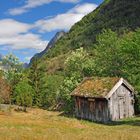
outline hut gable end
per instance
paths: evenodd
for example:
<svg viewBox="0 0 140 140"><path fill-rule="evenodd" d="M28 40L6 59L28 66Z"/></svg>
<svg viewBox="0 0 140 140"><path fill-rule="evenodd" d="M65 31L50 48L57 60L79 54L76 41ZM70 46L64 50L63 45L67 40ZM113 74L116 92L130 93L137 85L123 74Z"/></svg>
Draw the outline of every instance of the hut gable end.
<svg viewBox="0 0 140 140"><path fill-rule="evenodd" d="M122 85L124 85L127 89L131 91L133 95L135 93L134 89L127 81L122 78L120 78L120 79L116 84L113 88L112 86L112 88L108 94L107 93L106 98L110 98L112 95L113 94L114 94L117 89Z"/></svg>

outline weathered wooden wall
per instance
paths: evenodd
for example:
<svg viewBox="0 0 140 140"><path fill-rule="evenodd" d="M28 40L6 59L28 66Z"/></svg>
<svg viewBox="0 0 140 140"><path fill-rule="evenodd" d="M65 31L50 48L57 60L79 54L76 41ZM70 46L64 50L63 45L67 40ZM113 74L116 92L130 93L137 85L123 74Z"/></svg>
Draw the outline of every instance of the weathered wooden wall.
<svg viewBox="0 0 140 140"><path fill-rule="evenodd" d="M125 118L132 117L134 114L134 95L125 85L121 85L115 92L111 97L109 101L109 108L110 120L114 121L117 120Z"/></svg>
<svg viewBox="0 0 140 140"><path fill-rule="evenodd" d="M88 98L76 97L75 99L76 105L75 109L76 108L75 112L76 110L76 117L81 118L79 119L84 119L94 121L103 122L107 122L109 118L108 113L108 104L107 100L103 99L98 99Z"/></svg>
<svg viewBox="0 0 140 140"><path fill-rule="evenodd" d="M112 95L108 100L104 98L95 98L97 99L92 98L76 97L75 98L75 109L76 117L83 119L87 119L88 120L101 122L114 121L125 118L133 117L134 115L134 95L123 83Z"/></svg>

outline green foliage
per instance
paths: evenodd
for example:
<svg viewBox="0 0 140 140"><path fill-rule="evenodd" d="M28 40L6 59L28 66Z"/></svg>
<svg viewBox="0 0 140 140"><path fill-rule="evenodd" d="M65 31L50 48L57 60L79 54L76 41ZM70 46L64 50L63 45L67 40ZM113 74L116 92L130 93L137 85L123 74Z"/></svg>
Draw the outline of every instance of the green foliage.
<svg viewBox="0 0 140 140"><path fill-rule="evenodd" d="M71 76L65 78L63 83L61 87L60 86L59 95L59 99L62 104L63 104L63 108L66 113L74 112L73 111L74 104L70 94L71 94L71 93L81 81L82 80L81 76L77 73L76 72L72 74L71 75Z"/></svg>
<svg viewBox="0 0 140 140"><path fill-rule="evenodd" d="M140 92L140 73L139 75L140 71L140 46L139 48L140 42L140 30L139 28L136 32L128 34L124 39L122 42L122 49L121 49L123 64L123 75L128 78L139 92Z"/></svg>
<svg viewBox="0 0 140 140"><path fill-rule="evenodd" d="M23 69L22 67L22 63L20 63L19 59L15 56L12 54L7 54L9 55L5 56L3 60L2 60L4 65L8 68L7 69L5 73L5 77L7 80L12 86L13 88L15 84L16 85L18 82L19 81L21 80L23 75L22 76L23 72L22 74Z"/></svg>
<svg viewBox="0 0 140 140"><path fill-rule="evenodd" d="M41 99L43 94L46 93L46 85L45 76L44 69L39 67L37 59L33 62L33 63L31 67L30 66L29 74L29 76L28 74L30 80L30 84L34 90L33 104L37 106L42 106L41 103Z"/></svg>
<svg viewBox="0 0 140 140"><path fill-rule="evenodd" d="M15 71L19 69L21 69L21 67L22 63L20 63L18 58L12 54L9 54L5 56L2 61L3 64L6 65L9 70L15 70Z"/></svg>
<svg viewBox="0 0 140 140"><path fill-rule="evenodd" d="M42 93L41 98L42 96L41 101L42 107L46 107L48 108L54 106L58 103L59 103L58 96L59 98L59 93L58 93L60 86L61 85L62 85L63 80L63 76L59 75L47 75L46 79L45 77L46 84L45 91L46 92Z"/></svg>
<svg viewBox="0 0 140 140"><path fill-rule="evenodd" d="M131 33L126 36L122 42L122 49L121 49L123 65L122 72L123 70L123 77L127 78L132 84L133 85L134 85L136 91L138 92L136 106L137 106L136 108L137 110L135 111L140 113L140 46L139 48L140 42L140 29L139 29L135 32Z"/></svg>
<svg viewBox="0 0 140 140"><path fill-rule="evenodd" d="M63 109L67 112L72 112L74 104L70 94L77 86L82 80L85 76L91 76L94 72L94 61L90 58L88 53L82 48L75 50L70 53L65 61L65 78L59 92L60 93L59 97L60 101L64 104L64 108Z"/></svg>
<svg viewBox="0 0 140 140"><path fill-rule="evenodd" d="M30 84L33 88L35 92L34 95L33 101L33 105L41 107L46 108L54 107L59 101L58 100L58 92L59 88L63 81L63 74L61 74L61 72L55 74L51 74L51 71L47 73L46 72L45 70L49 71L50 69L49 67L53 68L51 70L56 69L54 68L58 69L59 67L60 66L56 63L53 64L53 61L55 61L55 59L51 62L49 63L47 67L46 66L44 65L40 65L39 61L37 59L33 61L32 65L31 65L29 70L29 74L28 76L30 80ZM56 61L57 63L57 58Z"/></svg>
<svg viewBox="0 0 140 140"><path fill-rule="evenodd" d="M0 72L0 77L4 77L4 73L1 69Z"/></svg>
<svg viewBox="0 0 140 140"><path fill-rule="evenodd" d="M90 77L94 75L96 75L96 71L94 70L96 70L95 65L95 59L91 57L88 57L85 62L84 64L83 71L84 77Z"/></svg>
<svg viewBox="0 0 140 140"><path fill-rule="evenodd" d="M140 45L140 29L139 29L135 32L130 32L129 34L125 34L122 38L118 37L116 33L110 30L103 31L103 33L102 34L98 36L97 41L96 47L94 51L96 51L96 57L95 57L97 69L94 71L97 71L97 75L102 76L115 76L122 77L126 79L134 86L136 91L138 91L138 94L140 95L140 50L139 43ZM137 96L137 109L140 109L140 107L139 96ZM139 112L140 110L136 110Z"/></svg>
<svg viewBox="0 0 140 140"><path fill-rule="evenodd" d="M96 66L96 71L97 71L96 75L107 76L120 76L121 74L121 68L123 64L122 63L122 59L120 55L120 46L121 40L116 33L110 30L103 30L101 36L100 34L97 38L97 43L98 44L94 45L95 49L95 61L97 68Z"/></svg>
<svg viewBox="0 0 140 140"><path fill-rule="evenodd" d="M86 51L85 52L83 48L79 48L81 49L77 49L77 50L72 52L68 58L66 59L65 63L66 67L66 71L71 74L71 73L75 72L79 72L81 75L84 67L84 62L85 64L87 54Z"/></svg>
<svg viewBox="0 0 140 140"><path fill-rule="evenodd" d="M20 82L16 85L15 90L15 96L16 104L17 104L21 106L28 107L32 106L33 99L33 95L34 91L33 89L29 84L27 80L24 80Z"/></svg>
<svg viewBox="0 0 140 140"><path fill-rule="evenodd" d="M13 54L9 54L5 56L2 61L3 61L3 66L4 64L7 68L8 69L4 72L5 74L5 78L10 85L11 87L11 99L12 103L15 103L14 96L14 91L17 84L23 79L24 75L23 70L22 63L20 63L19 59L15 56Z"/></svg>
<svg viewBox="0 0 140 140"><path fill-rule="evenodd" d="M83 78L86 76L87 76L87 77L92 75L94 72L94 61L90 56L89 58L89 53L87 53L87 51L82 48L77 49L76 51L72 51L72 52L67 58L65 62L65 70L67 75L71 75L72 73L76 73L80 75L82 79Z"/></svg>
<svg viewBox="0 0 140 140"><path fill-rule="evenodd" d="M67 107L66 109L70 110L72 104L70 94L82 79L87 76L98 76L105 77L103 76L112 77L123 77L129 81L135 88L138 92L140 95L140 70L140 46L139 48L140 40L140 29L135 32L131 32L124 35L120 37L117 33L109 29L110 30L103 30L101 35L97 36L96 42L98 42L92 46L95 48L91 50L90 55L87 51L82 48L78 49L77 50L72 52L67 58L65 62L65 71L66 77L63 84L60 89L61 97L65 103L65 107ZM139 96L137 96L137 101L136 108L138 109L140 108L139 101Z"/></svg>
<svg viewBox="0 0 140 140"><path fill-rule="evenodd" d="M55 81L54 74L58 76L63 75L65 76L63 84L62 83L57 87L60 88L61 98L67 106L71 100L70 95L71 92L76 86L84 77L95 76L114 76L123 77L129 81L134 86L136 90L140 93L140 83L139 68L140 64L139 51L139 39L140 30L136 30L140 25L139 18L140 20L140 9L139 0L131 1L133 0L104 0L103 4L100 5L97 9L86 16L79 22L74 25L67 34L57 41L54 47L49 50L39 61L41 66L46 65L45 71L49 75L50 83L54 83L52 82ZM52 90L53 84L49 85L50 88L47 88L48 92L43 94L47 95L45 100L50 97L48 93L49 93L55 96L54 92L58 90ZM131 31L136 31L135 33L131 33Z"/></svg>

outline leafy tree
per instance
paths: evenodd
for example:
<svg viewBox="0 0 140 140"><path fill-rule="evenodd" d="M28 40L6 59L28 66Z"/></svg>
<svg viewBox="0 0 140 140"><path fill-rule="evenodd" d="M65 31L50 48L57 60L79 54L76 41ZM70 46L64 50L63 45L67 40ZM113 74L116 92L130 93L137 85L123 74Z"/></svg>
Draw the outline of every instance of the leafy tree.
<svg viewBox="0 0 140 140"><path fill-rule="evenodd" d="M5 78L10 85L11 87L11 93L12 103L15 103L14 96L13 98L14 94L15 86L22 80L24 76L23 71L22 63L20 63L19 59L15 56L13 54L9 54L5 56L2 61L3 61L3 66L4 64L7 69L5 72Z"/></svg>
<svg viewBox="0 0 140 140"><path fill-rule="evenodd" d="M122 69L123 73L123 77L124 77L130 81L135 88L136 91L137 89L138 95L135 97L137 97L136 102L136 112L139 112L140 114L140 30L139 28L136 32L130 33L126 35L121 44L122 48L121 49L121 56L123 61L123 65Z"/></svg>
<svg viewBox="0 0 140 140"><path fill-rule="evenodd" d="M102 34L97 37L97 43L95 46L95 60L96 68L95 66L97 72L96 74L100 76L114 76L123 77L129 81L135 88L138 92L136 108L138 109L137 112L140 108L140 101L139 97L140 91L140 66L140 46L139 48L140 40L140 30L139 28L136 32L132 32L125 34L120 38L121 37L118 37L116 33L110 30L104 30Z"/></svg>
<svg viewBox="0 0 140 140"><path fill-rule="evenodd" d="M12 54L9 54L5 56L2 60L3 62L2 63L6 66L8 70L13 70L18 71L16 70L21 69L21 67L22 63L20 63L18 58Z"/></svg>
<svg viewBox="0 0 140 140"><path fill-rule="evenodd" d="M84 77L90 77L96 75L96 71L94 70L96 70L95 59L92 55L92 57L90 56L91 57L88 56L85 61L83 65L83 73Z"/></svg>
<svg viewBox="0 0 140 140"><path fill-rule="evenodd" d="M65 78L59 92L60 94L60 100L64 105L64 110L67 112L71 112L73 108L73 100L71 98L70 94L76 87L81 81L85 76L90 76L93 71L93 63L89 57L88 58L88 53L82 48L80 48L75 51L71 52L71 53L67 58L65 62L65 69L66 73L65 74Z"/></svg>
<svg viewBox="0 0 140 140"><path fill-rule="evenodd" d="M60 88L59 92L60 94L60 100L64 105L64 110L67 112L71 112L73 108L73 101L70 95L70 94L77 86L82 80L85 77L93 76L95 73L95 62L93 58L89 55L89 53L82 48L72 51L68 56L65 62L65 78L61 87Z"/></svg>
<svg viewBox="0 0 140 140"><path fill-rule="evenodd" d="M120 56L120 45L121 39L119 39L118 34L110 30L103 30L101 34L97 37L97 44L93 46L96 48L94 49L95 53L95 63L96 67L97 75L104 76L120 76L121 74L122 60Z"/></svg>
<svg viewBox="0 0 140 140"><path fill-rule="evenodd" d="M74 104L70 94L76 87L81 81L82 79L80 75L79 76L76 72L74 73L69 77L66 77L63 82L62 86L60 87L59 94L59 100L61 103L65 112L68 113L72 113Z"/></svg>
<svg viewBox="0 0 140 140"><path fill-rule="evenodd" d="M20 79L21 79L22 75L23 68L22 67L22 63L20 63L19 59L15 56L13 54L10 54L6 55L3 59L3 65L5 65L7 69L5 73L5 76L8 81L12 86L16 85L16 82L17 84Z"/></svg>
<svg viewBox="0 0 140 140"><path fill-rule="evenodd" d="M135 86L136 84L136 88L139 92L140 90L140 73L139 75L140 71L140 46L139 48L140 42L140 29L136 31L136 32L128 34L123 40L121 45L122 47L121 52L121 56L123 60L123 75L129 79Z"/></svg>
<svg viewBox="0 0 140 140"><path fill-rule="evenodd" d="M32 106L33 99L33 95L34 91L33 89L29 84L27 80L24 80L20 82L16 85L15 90L15 99L17 104L24 107L24 111L26 111L26 107L28 107Z"/></svg>
<svg viewBox="0 0 140 140"><path fill-rule="evenodd" d="M78 72L76 73L82 76L80 77L85 77L86 75L86 77L90 76L94 74L94 70L95 64L94 59L90 56L88 52L82 48L77 49L76 51L72 51L71 53L68 57L65 62L65 70L67 75L71 75L73 73Z"/></svg>
<svg viewBox="0 0 140 140"><path fill-rule="evenodd" d="M55 75L55 74L53 75L47 75L47 77L45 79L46 82L44 83L46 83L45 88L45 92L42 93L41 98L42 96L41 101L41 103L43 107L48 107L46 108L57 106L55 105L59 104L60 101L58 97L59 97L59 89L62 84L63 80L63 76L59 75Z"/></svg>
<svg viewBox="0 0 140 140"><path fill-rule="evenodd" d="M81 48L80 49L76 49L78 50L72 52L68 57L65 62L67 74L72 74L74 72L78 72L82 77L83 73L84 63L85 63L87 55L87 52L83 50L85 49Z"/></svg>

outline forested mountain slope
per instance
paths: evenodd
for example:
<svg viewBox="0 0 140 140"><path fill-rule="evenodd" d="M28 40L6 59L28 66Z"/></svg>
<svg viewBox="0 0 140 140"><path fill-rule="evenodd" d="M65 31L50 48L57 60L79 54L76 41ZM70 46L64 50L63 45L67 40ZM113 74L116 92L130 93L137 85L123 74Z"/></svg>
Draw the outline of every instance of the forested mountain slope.
<svg viewBox="0 0 140 140"><path fill-rule="evenodd" d="M47 50L47 52L43 53L42 57L39 59L40 65L47 65L46 71L54 71L59 69L63 69L63 61L66 57L69 51L74 50L78 48L83 47L90 51L93 45L96 41L96 37L101 33L103 29L110 29L114 31L115 31L121 35L125 32L133 31L139 27L140 27L140 0L105 0L98 8L86 16L80 21L73 26L68 33L64 36L57 40L51 49Z"/></svg>
<svg viewBox="0 0 140 140"><path fill-rule="evenodd" d="M85 47L88 48L95 42L97 34L98 35L104 29L111 29L114 31L116 31L121 34L125 30L129 31L130 30L134 30L139 27L140 27L140 0L105 0L97 9L86 16L79 22L74 25L69 32L69 33L59 40L47 55L49 56L47 57L53 57L68 51L69 50L81 47Z"/></svg>

